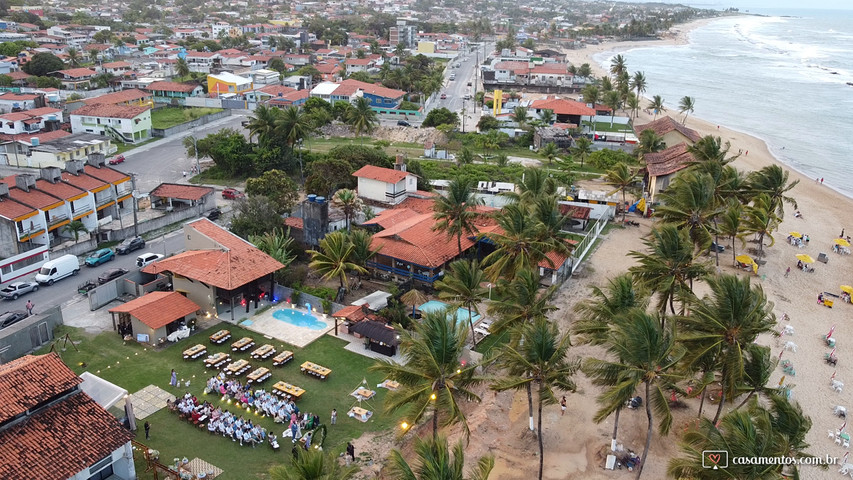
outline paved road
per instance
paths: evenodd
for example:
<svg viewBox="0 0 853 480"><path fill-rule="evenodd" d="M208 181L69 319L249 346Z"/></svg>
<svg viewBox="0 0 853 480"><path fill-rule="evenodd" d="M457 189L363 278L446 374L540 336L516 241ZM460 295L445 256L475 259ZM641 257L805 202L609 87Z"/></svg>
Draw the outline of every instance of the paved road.
<svg viewBox="0 0 853 480"><path fill-rule="evenodd" d="M478 59L481 63L483 59L483 47L479 47L479 53L466 51L462 53L455 59L449 63L445 73L446 77L445 86L440 93L445 94L447 98L443 100L439 97L432 105L433 109L443 107L462 115L464 110L465 118L463 131L476 131L475 127L480 115L476 108L473 99L475 91L481 91L481 78L475 79L475 71L478 66ZM449 80L451 74L455 74L455 80ZM491 45L486 45L486 51L490 51ZM459 64L459 68L451 68L454 64ZM471 99L465 100L465 95L470 95ZM479 85L473 85L476 80Z"/></svg>
<svg viewBox="0 0 853 480"><path fill-rule="evenodd" d="M188 172L195 163L195 159L186 155L186 150L182 143L184 138L193 134L200 138L227 128L242 130L241 124L251 112L235 110L232 115L211 123L200 128L142 146L125 153L126 161L115 168L126 173L135 173L137 178L137 190L143 192L149 192L161 183L179 181L182 177L182 172Z"/></svg>
<svg viewBox="0 0 853 480"><path fill-rule="evenodd" d="M40 286L38 291L25 295L17 300L0 300L0 312L16 310L25 310L25 304L29 299L34 303L36 312L54 305L61 305L75 298L81 298L77 292L77 286L88 280L97 281L97 277L106 270L113 268L124 268L130 271L138 269L135 263L136 257L142 253L149 252L162 254L180 251L184 248L182 235L178 233L173 234L147 242L146 247L126 255L116 256L114 260L100 266L91 268L83 265L78 275L65 278L50 286ZM31 280L31 276L25 280Z"/></svg>

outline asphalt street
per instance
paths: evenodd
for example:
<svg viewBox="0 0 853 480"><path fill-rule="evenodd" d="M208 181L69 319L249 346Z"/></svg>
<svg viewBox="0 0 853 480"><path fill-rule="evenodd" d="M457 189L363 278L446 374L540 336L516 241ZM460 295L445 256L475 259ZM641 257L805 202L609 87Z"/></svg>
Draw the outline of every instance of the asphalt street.
<svg viewBox="0 0 853 480"><path fill-rule="evenodd" d="M445 74L445 85L436 101L430 105L434 108L446 108L463 116L463 109L465 118L464 125L460 125L461 131L476 131L475 127L480 116L473 98L476 91L481 91L481 79L475 77L475 71L478 65L478 61L482 63L484 50L482 46L475 52L467 51L462 53L455 59L448 64ZM455 80L450 80L451 74L455 74ZM447 99L440 99L441 94L446 95ZM458 63L459 68L451 68ZM470 95L468 101L463 97ZM491 51L487 45L486 51Z"/></svg>
<svg viewBox="0 0 853 480"><path fill-rule="evenodd" d="M24 311L26 303L29 299L35 304L34 313L51 306L64 304L74 299L79 299L83 297L77 293L77 286L89 280L97 281L97 277L107 270L114 268L123 268L129 271L139 270L135 262L138 255L149 252L163 254L180 251L184 248L182 234L177 232L147 242L144 248L125 255L117 255L115 259L96 267L88 267L82 264L78 275L67 277L49 286L39 286L38 291L24 295L17 300L0 300L0 312L19 310ZM34 274L30 277L17 280L33 281Z"/></svg>

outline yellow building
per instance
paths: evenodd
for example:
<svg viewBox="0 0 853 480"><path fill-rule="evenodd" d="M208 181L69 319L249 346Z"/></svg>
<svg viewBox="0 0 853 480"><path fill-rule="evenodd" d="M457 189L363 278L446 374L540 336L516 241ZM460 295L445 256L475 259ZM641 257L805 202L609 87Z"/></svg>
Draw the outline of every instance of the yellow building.
<svg viewBox="0 0 853 480"><path fill-rule="evenodd" d="M423 54L431 54L435 53L436 49L436 43L427 41L419 41L417 47L417 52Z"/></svg>
<svg viewBox="0 0 853 480"><path fill-rule="evenodd" d="M229 94L234 94L241 95L254 89L252 79L225 72L214 75L208 75L208 93L220 95Z"/></svg>

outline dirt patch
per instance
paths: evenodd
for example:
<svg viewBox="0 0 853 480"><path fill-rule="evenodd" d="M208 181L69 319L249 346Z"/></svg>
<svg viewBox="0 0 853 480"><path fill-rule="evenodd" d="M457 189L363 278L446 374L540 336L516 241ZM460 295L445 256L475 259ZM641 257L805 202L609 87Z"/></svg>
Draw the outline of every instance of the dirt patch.
<svg viewBox="0 0 853 480"><path fill-rule="evenodd" d="M419 144L424 144L429 141L438 145L447 144L447 138L445 134L434 128L417 128L392 126L394 127L379 126L370 136L375 140L380 140L392 142L399 142ZM324 136L329 138L333 137L354 138L356 135L348 125L340 124L331 124L321 128L320 133Z"/></svg>

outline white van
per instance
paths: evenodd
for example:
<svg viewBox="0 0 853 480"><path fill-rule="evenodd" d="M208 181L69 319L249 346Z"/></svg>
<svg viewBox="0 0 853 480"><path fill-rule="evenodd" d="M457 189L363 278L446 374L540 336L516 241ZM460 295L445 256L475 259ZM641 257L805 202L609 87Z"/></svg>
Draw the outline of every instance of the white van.
<svg viewBox="0 0 853 480"><path fill-rule="evenodd" d="M74 255L69 254L50 261L46 262L35 276L35 280L40 284L45 285L51 285L55 282L69 276L79 274L80 266L78 258Z"/></svg>
<svg viewBox="0 0 853 480"><path fill-rule="evenodd" d="M137 257L136 262L137 267L142 268L164 257L164 254L156 254L148 252L141 255Z"/></svg>

